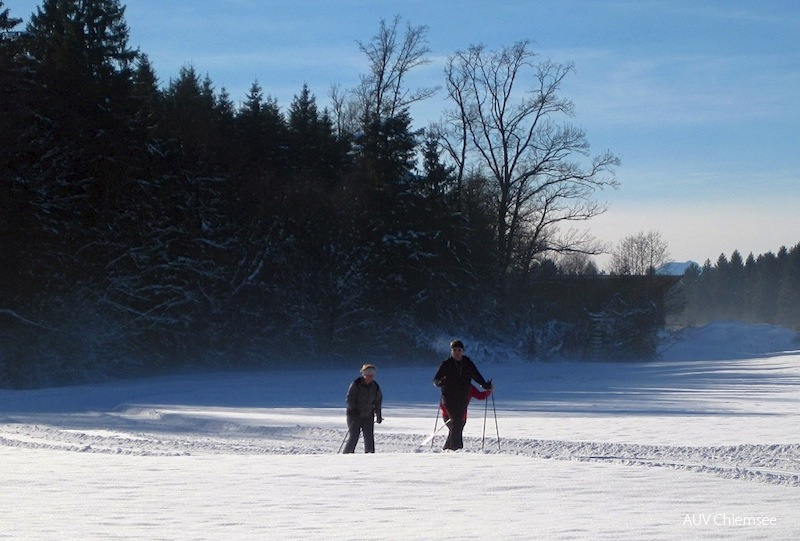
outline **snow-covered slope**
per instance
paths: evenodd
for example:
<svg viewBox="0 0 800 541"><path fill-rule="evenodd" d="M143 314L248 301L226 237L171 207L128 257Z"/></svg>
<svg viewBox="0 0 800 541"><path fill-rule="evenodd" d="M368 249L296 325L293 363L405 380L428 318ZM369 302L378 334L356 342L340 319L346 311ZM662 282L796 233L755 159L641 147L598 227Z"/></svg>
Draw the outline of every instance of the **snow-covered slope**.
<svg viewBox="0 0 800 541"><path fill-rule="evenodd" d="M790 539L800 537L800 348L795 333L778 328L724 322L684 331L665 344L661 361L641 364L603 363L475 363L497 386L494 402L472 402L464 452L441 452L442 435L430 445L419 445L437 423L438 390L429 383L436 367L380 367L377 378L385 393L384 423L376 428L377 455L336 455L344 435L343 400L347 385L357 374L359 359L353 359L353 370L309 370L166 377L99 385L24 391L0 391L0 537L12 539L512 539Z"/></svg>

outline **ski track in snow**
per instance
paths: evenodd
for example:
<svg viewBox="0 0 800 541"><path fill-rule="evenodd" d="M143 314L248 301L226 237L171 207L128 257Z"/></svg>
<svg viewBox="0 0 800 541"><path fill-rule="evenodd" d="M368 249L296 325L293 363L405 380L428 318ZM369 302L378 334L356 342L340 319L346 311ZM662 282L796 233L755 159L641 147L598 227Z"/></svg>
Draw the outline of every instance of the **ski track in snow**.
<svg viewBox="0 0 800 541"><path fill-rule="evenodd" d="M344 435L344 430L302 426L263 426L197 417L185 414L131 407L119 409L106 415L107 419L91 428L65 428L43 424L11 423L0 424L0 445L28 449L144 456L335 454ZM664 468L714 475L724 478L795 487L800 487L800 444L752 444L710 447L628 444L622 443L500 438L488 435L486 439L465 437L465 450L458 452L514 455L549 460L614 463L631 467ZM440 448L444 435L441 431L433 443L421 446L427 434L382 432L377 436L380 453L443 453Z"/></svg>

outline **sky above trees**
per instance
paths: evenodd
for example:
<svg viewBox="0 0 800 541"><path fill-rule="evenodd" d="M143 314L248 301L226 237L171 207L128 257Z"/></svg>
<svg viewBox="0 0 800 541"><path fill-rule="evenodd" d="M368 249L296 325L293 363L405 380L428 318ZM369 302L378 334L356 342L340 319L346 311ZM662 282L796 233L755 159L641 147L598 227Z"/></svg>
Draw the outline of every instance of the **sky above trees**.
<svg viewBox="0 0 800 541"><path fill-rule="evenodd" d="M209 2L204 0L129 1L125 15L131 31L131 44L149 56L162 85L177 77L181 67L192 65L200 74L208 74L217 88L225 87L234 101L243 100L254 79L285 109L306 83L324 108L331 85L355 86L367 65L357 41L367 42L377 31L381 19L389 20L398 15L411 25L427 25L431 64L416 69L409 84L422 86L443 85L447 57L476 43L496 49L530 38L534 52L558 62L574 62L575 72L564 81L563 94L575 103L574 124L586 130L594 154L608 148L622 159L616 174L621 188L603 193L610 210L587 224L594 235L611 244L644 230L661 232L675 261L715 259L721 252L761 253L796 244L800 223L800 140L796 135L800 117L800 6L791 0L756 5L745 1L584 1L432 2L413 0L378 2L358 0L331 3L322 0ZM411 108L415 127L423 128L440 117L446 107L443 89L434 97ZM33 0L8 0L11 15L27 21L40 2Z"/></svg>

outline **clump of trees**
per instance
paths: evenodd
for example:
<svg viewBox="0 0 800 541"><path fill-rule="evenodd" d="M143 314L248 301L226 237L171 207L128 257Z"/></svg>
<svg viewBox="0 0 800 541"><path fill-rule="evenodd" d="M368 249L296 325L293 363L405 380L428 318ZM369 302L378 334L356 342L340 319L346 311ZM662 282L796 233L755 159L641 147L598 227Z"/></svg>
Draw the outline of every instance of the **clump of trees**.
<svg viewBox="0 0 800 541"><path fill-rule="evenodd" d="M671 290L665 301L664 314L671 325L703 325L715 320L727 319L755 323L765 323L800 329L800 312L797 308L800 297L800 244L788 249L782 246L776 254L771 252L757 256L751 254L745 259L737 249L728 258L722 253L714 264L708 259L703 265L691 264L684 273L678 286ZM610 274L618 276L656 276L670 261L668 245L659 232L651 231L638 233L624 238L611 251Z"/></svg>
<svg viewBox="0 0 800 541"><path fill-rule="evenodd" d="M569 123L575 110L560 88L573 66L538 59L526 40L495 51L476 45L449 57L443 87L452 105L439 122L423 130L413 128L410 105L435 93L436 88L409 88L409 72L428 62L427 28L384 20L371 40L358 43L367 64L356 89L333 88L329 108L321 108L310 88L302 87L285 110L255 81L240 104L189 65L166 83L160 83L145 53L130 47L124 7L118 0L45 0L23 29L0 0L0 204L0 386L23 387L200 367L232 367L389 354L405 358L428 354L430 337L443 332L507 342L532 357L584 350L594 334L590 316L609 307L638 310L636 296L596 284L600 276L586 258L605 248L589 236L574 234L568 226L605 211L597 193L617 185L613 172L619 161L609 150L591 155L586 133ZM606 341L625 352L624 339Z"/></svg>
<svg viewBox="0 0 800 541"><path fill-rule="evenodd" d="M668 249L668 244L658 232L651 231L647 233L643 232L623 238L612 250L612 257L609 266L609 273L619 275L641 275L654 274L669 261L670 257Z"/></svg>
<svg viewBox="0 0 800 541"><path fill-rule="evenodd" d="M683 295L685 306L681 314L681 324L697 325L720 319L728 319L756 323L765 323L779 325L800 330L800 243L791 248L781 247L776 254L771 252L755 257L751 252L745 260L737 249L728 258L722 253L713 265L709 259L701 266L694 265L687 270L682 281Z"/></svg>
<svg viewBox="0 0 800 541"><path fill-rule="evenodd" d="M638 358L655 357L660 332L666 324L667 318L681 307L671 292L680 278L661 275L658 271L669 262L668 244L656 230L627 236L613 247L609 267L609 276L599 278L608 282L603 286L609 291L602 305L591 310L592 353L597 357L612 355L619 356L633 353Z"/></svg>

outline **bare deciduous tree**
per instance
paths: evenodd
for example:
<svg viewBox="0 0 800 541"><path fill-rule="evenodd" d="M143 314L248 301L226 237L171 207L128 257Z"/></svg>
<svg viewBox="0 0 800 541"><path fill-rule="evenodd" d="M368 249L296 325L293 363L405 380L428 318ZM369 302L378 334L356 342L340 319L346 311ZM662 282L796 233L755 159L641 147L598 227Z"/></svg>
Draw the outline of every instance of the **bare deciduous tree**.
<svg viewBox="0 0 800 541"><path fill-rule="evenodd" d="M430 97L438 90L434 86L412 90L406 87L406 77L413 68L431 63L427 56L431 50L427 45L427 26L412 26L407 24L405 33L401 35L399 27L401 18L397 15L389 25L385 20L381 20L379 31L368 43L358 42L360 50L366 55L369 63L369 72L361 77L361 84L356 91L366 116L377 115L383 118L393 117L413 103Z"/></svg>
<svg viewBox="0 0 800 541"><path fill-rule="evenodd" d="M588 235L576 235L574 231L560 237L560 226L569 222L587 220L604 212L606 207L592 199L597 190L617 186L612 168L620 163L618 158L607 150L589 159L589 145L584 131L558 119L573 116L573 102L558 95L563 80L573 69L572 65L544 61L536 64L527 40L498 51L489 51L483 46L473 46L450 57L446 65L447 93L457 107L446 116L444 145L457 166L456 171L464 171L467 160L476 157L482 168L488 171L495 185L496 239L499 258L499 270L503 273L514 267L528 268L536 256L544 252L578 252L590 254L599 253L603 248Z"/></svg>
<svg viewBox="0 0 800 541"><path fill-rule="evenodd" d="M369 42L358 42L359 48L366 56L368 61L368 72L360 76L360 85L353 89L343 90L338 86L332 87L330 95L336 128L339 134L355 133L368 118L393 118L412 104L430 97L437 91L438 87L426 87L412 90L406 86L408 74L413 68L431 63L427 56L430 50L427 44L427 26L412 27L409 23L403 34L400 29L400 17L396 16L390 25L385 20L381 20L379 31Z"/></svg>
<svg viewBox="0 0 800 541"><path fill-rule="evenodd" d="M357 132L362 120L358 102L353 97L352 90L345 90L338 84L331 87L329 96L331 101L332 115L336 134L340 137L346 134L352 134Z"/></svg>
<svg viewBox="0 0 800 541"><path fill-rule="evenodd" d="M654 272L660 267L669 262L668 245L659 232L649 231L626 237L619 242L612 252L612 257L609 270L612 274L623 275L646 275Z"/></svg>
<svg viewBox="0 0 800 541"><path fill-rule="evenodd" d="M568 252L570 253L560 254L555 261L561 273L568 275L595 275L599 273L596 265L592 260L590 255L578 252Z"/></svg>

